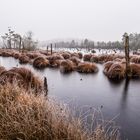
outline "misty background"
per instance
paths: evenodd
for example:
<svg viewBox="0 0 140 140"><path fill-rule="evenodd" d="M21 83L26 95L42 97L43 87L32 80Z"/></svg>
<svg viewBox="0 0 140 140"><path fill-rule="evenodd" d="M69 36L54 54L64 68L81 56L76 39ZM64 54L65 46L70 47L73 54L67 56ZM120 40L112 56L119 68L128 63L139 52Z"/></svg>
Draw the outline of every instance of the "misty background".
<svg viewBox="0 0 140 140"><path fill-rule="evenodd" d="M83 38L87 38L96 41L112 41L121 40L124 32L132 33L139 32L140 20L139 16L140 10L139 5L140 7L140 1L138 0L97 0L40 0L0 0L0 35L6 32L8 26L12 27L12 29L21 34L24 34L26 31L31 30L34 32L34 37L39 40L67 39L74 38L79 39Z"/></svg>

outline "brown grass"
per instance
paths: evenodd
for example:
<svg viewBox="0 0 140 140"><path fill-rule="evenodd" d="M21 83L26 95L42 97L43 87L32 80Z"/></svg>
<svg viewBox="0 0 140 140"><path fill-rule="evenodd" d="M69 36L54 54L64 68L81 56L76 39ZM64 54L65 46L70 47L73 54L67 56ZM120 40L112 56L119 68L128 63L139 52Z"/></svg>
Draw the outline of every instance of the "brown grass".
<svg viewBox="0 0 140 140"><path fill-rule="evenodd" d="M14 83L15 81L15 79L18 83L19 87L23 87L28 90L28 89L32 88L36 90L36 92L41 90L43 89L43 85L41 80L38 77L34 76L34 74L29 70L25 68L13 68L7 71L5 70L2 71L4 72L1 72L0 77L0 83L3 85L7 83L7 82Z"/></svg>
<svg viewBox="0 0 140 140"><path fill-rule="evenodd" d="M24 55L19 56L18 60L19 58L19 63L22 64L26 64L30 62L30 58L27 56L23 54Z"/></svg>
<svg viewBox="0 0 140 140"><path fill-rule="evenodd" d="M83 60L86 61L90 61L90 60L92 56L92 54L86 54L83 56Z"/></svg>
<svg viewBox="0 0 140 140"><path fill-rule="evenodd" d="M114 57L115 56L111 55L103 54L104 55L99 55L98 58L98 63L104 63L109 61L113 61Z"/></svg>
<svg viewBox="0 0 140 140"><path fill-rule="evenodd" d="M98 63L99 59L98 61L98 56L96 55L92 55L92 56L90 60L92 62Z"/></svg>
<svg viewBox="0 0 140 140"><path fill-rule="evenodd" d="M111 62L107 64L104 70L104 71L108 78L113 79L121 79L125 77L125 66L122 64L118 62L119 63L115 62L112 64ZM108 67L108 72L107 70ZM110 64L110 68L109 66Z"/></svg>
<svg viewBox="0 0 140 140"><path fill-rule="evenodd" d="M117 128L111 125L106 130L106 124L104 123L95 127L95 129L88 131L86 128L86 123L81 116L76 118L73 117L72 113L66 105L59 103L55 100L50 98L47 100L45 96L41 94L36 97L32 91L26 91L23 89L18 87L16 83L13 85L9 84L2 86L0 84L0 139L7 140L119 140L119 133ZM95 120L92 120L91 127L95 124ZM95 114L93 114L93 118L95 118ZM84 128L83 123L85 126Z"/></svg>
<svg viewBox="0 0 140 140"><path fill-rule="evenodd" d="M0 67L0 76L2 72L3 73L5 71L6 71L5 67L1 66Z"/></svg>
<svg viewBox="0 0 140 140"><path fill-rule="evenodd" d="M80 52L78 52L79 58L80 59L84 58L83 57L83 54Z"/></svg>
<svg viewBox="0 0 140 140"><path fill-rule="evenodd" d="M136 64L132 63L131 65L130 63L131 74L132 72L132 78L140 78L140 64Z"/></svg>
<svg viewBox="0 0 140 140"><path fill-rule="evenodd" d="M113 64L115 62L111 61L109 61L104 64L104 68L103 72L106 74L108 74L108 72L110 68Z"/></svg>
<svg viewBox="0 0 140 140"><path fill-rule="evenodd" d="M132 63L140 63L140 56L132 56L130 60Z"/></svg>
<svg viewBox="0 0 140 140"><path fill-rule="evenodd" d="M39 57L40 54L34 52L30 52L26 54L30 59L34 59L38 57Z"/></svg>
<svg viewBox="0 0 140 140"><path fill-rule="evenodd" d="M15 52L17 53L13 53L12 56L13 57L16 59L18 59L21 55L22 54Z"/></svg>
<svg viewBox="0 0 140 140"><path fill-rule="evenodd" d="M1 56L6 57L11 57L12 53L11 55L11 52L4 50L6 51L1 52Z"/></svg>
<svg viewBox="0 0 140 140"><path fill-rule="evenodd" d="M80 59L74 56L69 59L70 60L75 64L76 67L80 62Z"/></svg>
<svg viewBox="0 0 140 140"><path fill-rule="evenodd" d="M79 63L77 67L77 71L81 73L94 73L98 71L98 70L97 66L93 63L86 62L82 62L80 63Z"/></svg>
<svg viewBox="0 0 140 140"><path fill-rule="evenodd" d="M63 60L60 65L60 71L64 73L72 72L74 69L74 65L72 61L68 60Z"/></svg>
<svg viewBox="0 0 140 140"><path fill-rule="evenodd" d="M64 52L60 55L62 55L64 59L69 59L71 56L71 54L67 52Z"/></svg>
<svg viewBox="0 0 140 140"><path fill-rule="evenodd" d="M33 62L33 66L36 68L40 69L45 68L49 66L49 62L46 58L42 57L40 57L36 58Z"/></svg>

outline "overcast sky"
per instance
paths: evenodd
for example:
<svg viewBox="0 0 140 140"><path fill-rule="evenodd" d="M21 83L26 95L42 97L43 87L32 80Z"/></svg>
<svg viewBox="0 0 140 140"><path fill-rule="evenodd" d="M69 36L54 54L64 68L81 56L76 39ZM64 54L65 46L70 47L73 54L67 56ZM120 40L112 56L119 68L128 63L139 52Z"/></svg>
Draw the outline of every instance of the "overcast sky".
<svg viewBox="0 0 140 140"><path fill-rule="evenodd" d="M130 33L131 32L140 32L140 0L0 0L0 35L7 31L7 27L10 26L19 33L24 34L26 31L31 30L34 32L36 38L40 40L58 39L69 38L88 38L97 41L120 40L123 33L126 32Z"/></svg>

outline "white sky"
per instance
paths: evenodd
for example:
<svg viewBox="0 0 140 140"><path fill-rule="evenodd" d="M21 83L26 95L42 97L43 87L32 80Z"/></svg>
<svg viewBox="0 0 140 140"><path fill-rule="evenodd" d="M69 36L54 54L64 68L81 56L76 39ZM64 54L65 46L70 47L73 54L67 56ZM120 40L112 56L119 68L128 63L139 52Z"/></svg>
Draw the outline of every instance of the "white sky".
<svg viewBox="0 0 140 140"><path fill-rule="evenodd" d="M29 30L32 30L34 33L36 38L40 40L46 40L60 38L58 39L65 38L88 38L96 41L101 40L107 41L112 40L110 41L117 40L121 40L122 34L125 32L131 33L132 32L140 32L140 0L0 0L0 35L7 31L7 27L10 26L19 33L23 34Z"/></svg>

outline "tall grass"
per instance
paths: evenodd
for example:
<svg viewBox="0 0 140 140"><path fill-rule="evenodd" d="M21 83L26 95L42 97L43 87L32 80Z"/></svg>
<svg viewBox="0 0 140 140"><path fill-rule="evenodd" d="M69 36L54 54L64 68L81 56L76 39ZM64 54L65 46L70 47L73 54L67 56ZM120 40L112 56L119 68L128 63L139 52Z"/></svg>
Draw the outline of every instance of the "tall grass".
<svg viewBox="0 0 140 140"><path fill-rule="evenodd" d="M90 131L86 128L87 121L84 120L89 117L85 114L81 115L78 117L73 117L73 113L69 110L68 106L62 103L58 103L55 99L45 97L43 93L36 96L33 92L33 90L28 91L18 87L17 84L11 84L7 83L6 85L0 85L0 139L9 140L13 139L13 140L17 139L24 140L118 140L118 130L112 126L109 127L109 129L106 129L105 125L98 125ZM94 123L94 116L91 124Z"/></svg>

